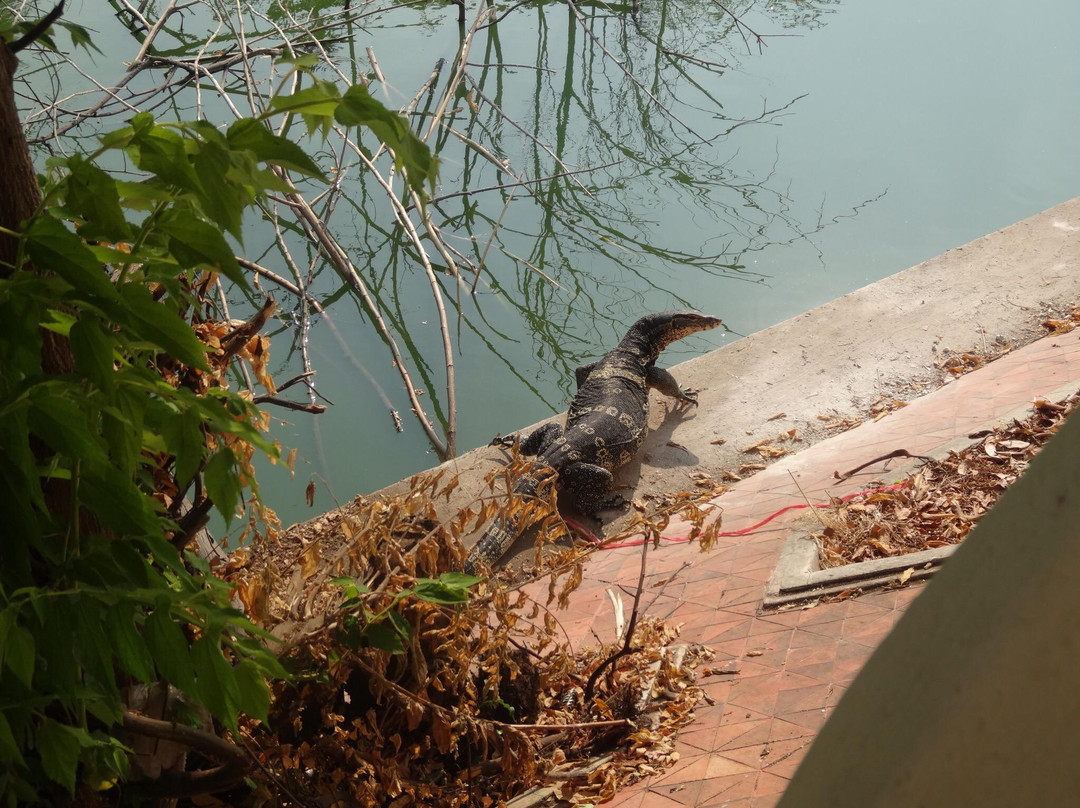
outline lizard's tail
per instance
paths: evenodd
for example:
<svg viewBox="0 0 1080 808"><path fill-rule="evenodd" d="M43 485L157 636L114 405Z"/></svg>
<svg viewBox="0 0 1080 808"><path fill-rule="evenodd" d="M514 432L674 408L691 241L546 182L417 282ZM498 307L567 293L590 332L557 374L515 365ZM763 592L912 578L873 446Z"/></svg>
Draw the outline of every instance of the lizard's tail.
<svg viewBox="0 0 1080 808"><path fill-rule="evenodd" d="M510 548L525 528L517 517L498 515L494 522L484 533L466 558L463 571L471 575L481 574L500 560ZM519 480L512 489L514 497L536 497L539 481L530 475Z"/></svg>

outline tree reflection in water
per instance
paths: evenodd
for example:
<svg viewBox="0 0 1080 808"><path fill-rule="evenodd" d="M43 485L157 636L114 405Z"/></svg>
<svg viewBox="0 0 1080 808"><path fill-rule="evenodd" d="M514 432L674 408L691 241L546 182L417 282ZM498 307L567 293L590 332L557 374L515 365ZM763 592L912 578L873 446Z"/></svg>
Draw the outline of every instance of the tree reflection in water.
<svg viewBox="0 0 1080 808"><path fill-rule="evenodd" d="M471 24L457 27L455 9L438 3L353 5L347 13L338 3L251 3L240 15L232 4L170 5L156 12L164 22L122 0L110 0L115 17L103 19L96 41L107 54L141 53L128 70L99 56L95 65L76 56L42 55L49 70L30 70L24 102L29 135L44 149L76 150L82 137L120 125L136 109L151 109L159 119L204 117L219 125L262 112L275 92L291 92L318 77L342 84L363 81L388 107L400 109L441 160L440 183L423 206L372 136L343 129L312 137L297 123L285 130L327 167L333 186L297 185L300 194L356 269L349 282L287 198L270 198L262 222L248 223L244 254L264 270L257 282L284 304L274 345L279 378L314 369L314 385L339 405L296 434L303 455L348 491L376 487L426 465L425 448L447 456L504 428L559 409L571 390L574 367L603 350L643 311L681 306L707 308L731 321L721 304L730 285L763 280L747 268L754 254L807 238L830 222L825 215L803 223L770 166L743 161L734 142L745 130L779 125L800 99L757 100L754 111L736 114L726 92L726 75L743 60L757 59L772 35L803 33L824 22L837 0L799 1L757 10L749 0L725 6L714 0L634 0L631 4L571 1L470 8ZM262 290L226 290L221 299L235 309L261 303ZM290 74L289 55L311 54L311 75ZM428 441L411 425L410 406L428 420ZM387 362L386 347L395 344L403 361ZM366 451L386 462L355 463ZM319 434L335 436L324 450ZM410 402L404 381L418 391ZM437 302L447 310L442 328Z"/></svg>

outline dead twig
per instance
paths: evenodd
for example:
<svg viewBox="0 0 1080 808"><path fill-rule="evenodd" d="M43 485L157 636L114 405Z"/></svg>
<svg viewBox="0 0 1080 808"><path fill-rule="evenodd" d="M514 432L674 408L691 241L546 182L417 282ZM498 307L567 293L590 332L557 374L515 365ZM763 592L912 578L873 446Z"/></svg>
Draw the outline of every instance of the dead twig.
<svg viewBox="0 0 1080 808"><path fill-rule="evenodd" d="M623 645L620 649L603 661L591 674L584 689L584 696L586 703L591 702L595 691L595 685L603 671L620 658L632 652L631 645L639 614L638 609L642 592L644 588L644 582L648 550L651 542L647 541L642 543L641 564L637 587Z"/></svg>
<svg viewBox="0 0 1080 808"><path fill-rule="evenodd" d="M853 468L841 475L834 471L835 485L845 481L860 471L879 462L900 457L916 459L931 463L934 459L928 456L913 454L904 449L898 449L868 461Z"/></svg>
<svg viewBox="0 0 1080 808"><path fill-rule="evenodd" d="M162 772L156 780L138 786L138 790L146 793L179 798L217 792L234 785L244 777L248 769L248 755L243 748L230 743L211 733L174 722L151 718L125 709L122 722L125 730L136 734L182 744L207 756L222 762L220 766L205 770L177 772Z"/></svg>

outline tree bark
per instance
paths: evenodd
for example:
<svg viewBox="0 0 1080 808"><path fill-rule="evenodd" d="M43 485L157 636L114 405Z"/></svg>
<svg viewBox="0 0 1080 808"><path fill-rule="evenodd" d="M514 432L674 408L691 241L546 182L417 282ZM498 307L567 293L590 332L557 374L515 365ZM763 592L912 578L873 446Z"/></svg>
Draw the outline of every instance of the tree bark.
<svg viewBox="0 0 1080 808"><path fill-rule="evenodd" d="M41 201L40 191L16 105L14 91L14 76L18 63L15 55L6 44L0 46L0 166L4 166L4 180L0 195L0 227L18 232L22 223L32 215ZM19 241L15 238L0 232L0 278L7 278L13 271Z"/></svg>

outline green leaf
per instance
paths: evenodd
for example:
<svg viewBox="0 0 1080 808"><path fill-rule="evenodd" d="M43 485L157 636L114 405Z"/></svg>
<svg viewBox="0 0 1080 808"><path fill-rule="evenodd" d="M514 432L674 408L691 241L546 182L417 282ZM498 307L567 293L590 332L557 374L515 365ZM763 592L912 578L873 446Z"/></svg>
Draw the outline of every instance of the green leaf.
<svg viewBox="0 0 1080 808"><path fill-rule="evenodd" d="M247 282L233 251L218 227L200 219L191 211L173 207L159 218L156 227L169 236L169 248L180 263L188 268L204 265L224 274L232 281L242 287L247 287Z"/></svg>
<svg viewBox="0 0 1080 808"><path fill-rule="evenodd" d="M68 31L71 37L73 50L82 46L88 53L92 50L102 55L102 52L93 42L87 29L77 24L62 20L56 23Z"/></svg>
<svg viewBox="0 0 1080 808"><path fill-rule="evenodd" d="M168 183L187 191L201 192L201 187L188 157L183 138L174 131L154 124L152 116L141 112L132 119L135 131L127 146L127 151L139 169L156 175Z"/></svg>
<svg viewBox="0 0 1080 808"><path fill-rule="evenodd" d="M338 122L347 126L365 125L395 154L395 165L406 170L410 186L418 193L422 193L426 184L434 187L438 169L438 159L432 155L428 146L413 133L404 117L389 110L370 95L366 88L359 84L348 88L334 115Z"/></svg>
<svg viewBox="0 0 1080 808"><path fill-rule="evenodd" d="M38 325L46 315L47 307L64 293L67 284L58 278L45 279L38 275L19 271L5 280L0 280L0 368L4 369L0 376L0 393L6 395L13 384L26 377L40 373L42 336ZM48 304L39 300L39 296L49 297Z"/></svg>
<svg viewBox="0 0 1080 808"><path fill-rule="evenodd" d="M168 681L186 693L192 694L196 693L195 675L188 641L178 624L174 622L170 614L168 600L161 598L152 612L147 617L142 631L148 648L159 672Z"/></svg>
<svg viewBox="0 0 1080 808"><path fill-rule="evenodd" d="M166 435L168 450L176 456L175 476L177 484L182 488L188 484L198 470L206 450L205 440L202 430L202 421L199 410L194 407L182 411L178 417L172 419L166 424L167 431Z"/></svg>
<svg viewBox="0 0 1080 808"><path fill-rule="evenodd" d="M162 588L166 586L165 581L151 565L147 557L130 542L118 542L111 538L106 538L101 545L101 552L106 555L119 574L119 579L124 587L149 588ZM105 612L110 614L122 604L128 603L127 599L121 599ZM132 619L131 625L135 625Z"/></svg>
<svg viewBox="0 0 1080 808"><path fill-rule="evenodd" d="M125 149L135 135L135 128L132 126L126 126L106 133L99 138L100 143L104 149Z"/></svg>
<svg viewBox="0 0 1080 808"><path fill-rule="evenodd" d="M67 385L61 382L47 382L35 386L31 391L32 406L29 412L28 421L31 431L57 452L71 458L82 460L94 464L106 464L108 460L103 444L88 424L88 410L65 397Z"/></svg>
<svg viewBox="0 0 1080 808"><path fill-rule="evenodd" d="M76 775L81 745L77 730L73 727L61 724L46 716L37 731L36 744L45 774L52 780L64 787L70 794L74 794Z"/></svg>
<svg viewBox="0 0 1080 808"><path fill-rule="evenodd" d="M207 369L204 356L204 347L187 323L177 314L162 303L155 302L148 289L136 283L125 283L120 288L130 321L124 325L130 328L136 335L155 344L164 352L192 367Z"/></svg>
<svg viewBox="0 0 1080 808"><path fill-rule="evenodd" d="M400 654L405 652L408 647L401 635L394 627L387 622L369 624L363 631L363 635L372 647L393 654Z"/></svg>
<svg viewBox="0 0 1080 808"><path fill-rule="evenodd" d="M75 601L73 610L77 632L73 639L76 653L84 669L97 683L96 689L116 710L117 720L120 715L119 693L116 688L112 657L112 649L101 641L105 632L104 619L112 607L92 598L84 597Z"/></svg>
<svg viewBox="0 0 1080 808"><path fill-rule="evenodd" d="M269 689L263 674L255 663L249 660L244 660L233 669L238 687L239 707L241 711L250 716L265 723L268 719L269 697Z"/></svg>
<svg viewBox="0 0 1080 808"><path fill-rule="evenodd" d="M265 163L300 172L309 176L325 180L325 176L318 166L298 145L283 137L273 134L263 122L253 119L242 119L229 126L227 134L230 147L239 150L246 150L252 153L257 160ZM332 114L332 107L327 114Z"/></svg>
<svg viewBox="0 0 1080 808"><path fill-rule="evenodd" d="M114 340L106 334L104 324L96 318L85 312L71 328L69 336L73 355L78 369L111 399L115 391L114 354Z"/></svg>
<svg viewBox="0 0 1080 808"><path fill-rule="evenodd" d="M135 606L128 601L121 601L105 612L105 630L112 649L122 669L142 682L149 683L154 677L153 660L142 635L137 631L135 623Z"/></svg>
<svg viewBox="0 0 1080 808"><path fill-rule="evenodd" d="M41 626L35 629L35 639L40 660L35 677L35 687L37 691L52 694L62 702L71 703L76 700L80 684L75 655L75 649L81 639L79 634L73 642L73 632L78 630L71 596L58 597L31 599L32 604L37 601Z"/></svg>
<svg viewBox="0 0 1080 808"><path fill-rule="evenodd" d="M232 644L237 653L242 653L261 670L265 678L289 680L290 675L277 658L263 643L250 636L241 636L233 640ZM275 643L284 643L281 639L255 626L248 627L244 629L262 637L266 642Z"/></svg>
<svg viewBox="0 0 1080 808"><path fill-rule="evenodd" d="M96 730L93 736L96 745L84 751L81 757L83 768L80 773L81 780L95 791L106 791L130 775L129 750L116 739Z"/></svg>
<svg viewBox="0 0 1080 808"><path fill-rule="evenodd" d="M468 598L467 590L457 587L453 587L432 579L418 579L413 588L413 593L418 599L429 602L447 605L455 605L467 602Z"/></svg>
<svg viewBox="0 0 1080 808"><path fill-rule="evenodd" d="M212 388L202 397L191 396L191 400L200 407L208 427L215 431L234 434L274 458L279 458L279 449L251 424L250 420L258 417L258 410L254 405L240 398L234 393L217 388ZM186 398L187 391L176 391L182 397Z"/></svg>
<svg viewBox="0 0 1080 808"><path fill-rule="evenodd" d="M20 749L7 718L3 711L0 711L0 761L7 764L15 763L21 766L25 765L23 759Z"/></svg>
<svg viewBox="0 0 1080 808"><path fill-rule="evenodd" d="M147 533L140 538L150 551L156 564L165 567L171 572L190 581L178 552L159 532L155 534Z"/></svg>
<svg viewBox="0 0 1080 808"><path fill-rule="evenodd" d="M31 688L36 660L36 648L33 634L25 626L15 625L9 630L5 645L0 651L4 664L27 688Z"/></svg>
<svg viewBox="0 0 1080 808"><path fill-rule="evenodd" d="M316 81L315 85L300 90L288 96L276 96L271 101L271 108L277 111L286 112L300 112L306 115L327 116L333 116L341 98L336 86L329 82L323 81Z"/></svg>
<svg viewBox="0 0 1080 808"><path fill-rule="evenodd" d="M108 446L111 459L124 476L130 478L134 473L136 466L140 460L143 447L142 440L145 408L148 406L147 397L127 384L128 370L122 370L115 375L118 388L113 404L102 408L102 433Z"/></svg>
<svg viewBox="0 0 1080 808"><path fill-rule="evenodd" d="M481 577L461 572L445 572L440 575L438 580L448 586L465 589L467 589L486 579Z"/></svg>
<svg viewBox="0 0 1080 808"><path fill-rule="evenodd" d="M31 221L25 232L27 254L38 268L55 272L77 290L94 298L106 301L116 301L117 295L116 290L101 264L83 241L57 220L49 216L39 216Z"/></svg>
<svg viewBox="0 0 1080 808"><path fill-rule="evenodd" d="M361 594L367 594L371 592L370 588L356 579L346 576L341 576L331 580L329 583L342 587L344 591L345 596L350 600L357 598Z"/></svg>
<svg viewBox="0 0 1080 808"><path fill-rule="evenodd" d="M40 327L63 336L69 336L72 326L77 322L76 318L69 313L50 308L47 312L48 318L40 323Z"/></svg>
<svg viewBox="0 0 1080 808"><path fill-rule="evenodd" d="M406 645L408 645L412 635L411 627L407 620L398 612L391 608L386 614L390 623Z"/></svg>
<svg viewBox="0 0 1080 808"><path fill-rule="evenodd" d="M130 477L110 463L82 466L80 497L84 505L92 509L104 526L121 535L136 535L160 532L160 526L152 504L152 500L143 494Z"/></svg>
<svg viewBox="0 0 1080 808"><path fill-rule="evenodd" d="M216 143L204 143L194 158L194 167L204 191L199 197L199 204L207 217L233 236L238 242L242 243L242 212L251 199L250 193L232 177L232 161L230 152L223 145Z"/></svg>
<svg viewBox="0 0 1080 808"><path fill-rule="evenodd" d="M198 694L203 705L232 731L237 732L236 718L240 707L240 695L238 682L234 668L224 659L217 641L208 633L192 644L191 655L198 681Z"/></svg>
<svg viewBox="0 0 1080 808"><path fill-rule="evenodd" d="M150 180L136 183L116 180L115 184L119 195L125 207L131 210L152 211L158 204L172 202L176 197L176 193L164 187L158 180Z"/></svg>
<svg viewBox="0 0 1080 808"><path fill-rule="evenodd" d="M4 653L7 646L7 638L11 630L16 624L20 608L18 604L10 605L0 613L0 666L2 666L4 658Z"/></svg>
<svg viewBox="0 0 1080 808"><path fill-rule="evenodd" d="M67 161L70 172L64 184L66 207L85 221L79 232L81 239L114 242L130 241L132 237L132 230L120 206L120 199L115 179L94 164L88 162L79 155L74 155Z"/></svg>
<svg viewBox="0 0 1080 808"><path fill-rule="evenodd" d="M228 525L236 513L241 493L241 483L235 467L235 456L229 448L222 448L211 457L204 470L205 485L210 498Z"/></svg>
<svg viewBox="0 0 1080 808"><path fill-rule="evenodd" d="M0 37L6 41L14 41L20 37L31 33L40 21L35 19L21 20L12 24L5 12L4 18L0 18L4 28L2 32L4 36ZM38 32L33 41L35 45L41 45L52 51L59 51L52 36L52 27L50 26L46 31ZM6 10L10 4L3 6Z"/></svg>

